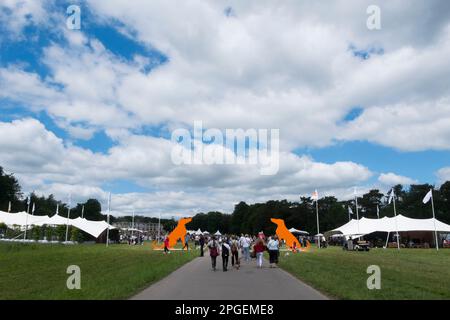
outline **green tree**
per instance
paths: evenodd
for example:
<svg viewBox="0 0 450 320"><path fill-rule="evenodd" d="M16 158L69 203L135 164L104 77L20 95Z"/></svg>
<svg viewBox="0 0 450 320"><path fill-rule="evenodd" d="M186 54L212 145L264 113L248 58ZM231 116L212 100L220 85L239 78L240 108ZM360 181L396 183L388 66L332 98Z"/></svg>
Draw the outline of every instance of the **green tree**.
<svg viewBox="0 0 450 320"><path fill-rule="evenodd" d="M8 211L9 201L12 205L17 211L21 211L22 207L19 199L22 197L21 188L16 178L11 174L6 174L1 166L0 169L0 210L4 211Z"/></svg>

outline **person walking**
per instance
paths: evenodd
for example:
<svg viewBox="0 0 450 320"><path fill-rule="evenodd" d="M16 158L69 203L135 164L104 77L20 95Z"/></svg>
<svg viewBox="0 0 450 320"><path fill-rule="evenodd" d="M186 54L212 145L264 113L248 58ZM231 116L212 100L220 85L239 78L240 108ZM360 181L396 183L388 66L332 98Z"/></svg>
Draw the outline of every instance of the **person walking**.
<svg viewBox="0 0 450 320"><path fill-rule="evenodd" d="M199 239L200 252L200 256L203 257L204 255L204 251L205 239L203 235L201 235Z"/></svg>
<svg viewBox="0 0 450 320"><path fill-rule="evenodd" d="M167 235L164 241L164 254L170 253L169 246L169 238Z"/></svg>
<svg viewBox="0 0 450 320"><path fill-rule="evenodd" d="M184 243L183 250L185 247L188 252L189 248L189 241L190 239L188 234L186 234L184 238L185 245Z"/></svg>
<svg viewBox="0 0 450 320"><path fill-rule="evenodd" d="M241 237L240 245L241 245L244 258L244 259L247 263L250 259L250 249L251 241L248 235L243 236L245 237Z"/></svg>
<svg viewBox="0 0 450 320"><path fill-rule="evenodd" d="M210 254L212 266L213 271L216 271L216 261L217 257L219 254L219 249L220 247L218 242L216 240L214 235L211 240L209 242L207 246L208 246Z"/></svg>
<svg viewBox="0 0 450 320"><path fill-rule="evenodd" d="M231 253L232 259L231 257L232 267L238 269L240 268L239 253L239 242L237 238L238 237L233 237L233 238L231 242Z"/></svg>
<svg viewBox="0 0 450 320"><path fill-rule="evenodd" d="M269 255L270 268L271 268L275 267L278 262L279 252L279 243L278 238L279 237L275 236L269 240L267 247L268 247Z"/></svg>
<svg viewBox="0 0 450 320"><path fill-rule="evenodd" d="M258 238L254 246L254 250L256 254L257 266L258 268L262 268L263 258L263 254L266 249L266 247L262 239L260 238Z"/></svg>
<svg viewBox="0 0 450 320"><path fill-rule="evenodd" d="M228 239L224 237L224 241L223 241L221 250L222 254L222 261L223 271L226 272L227 270L229 257L230 251L231 250L229 245L228 243Z"/></svg>

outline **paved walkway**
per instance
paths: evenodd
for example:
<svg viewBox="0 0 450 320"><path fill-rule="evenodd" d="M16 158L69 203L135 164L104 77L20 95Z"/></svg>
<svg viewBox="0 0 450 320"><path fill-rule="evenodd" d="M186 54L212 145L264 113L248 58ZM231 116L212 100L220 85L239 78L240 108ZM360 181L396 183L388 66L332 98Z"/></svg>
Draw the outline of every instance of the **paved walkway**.
<svg viewBox="0 0 450 320"><path fill-rule="evenodd" d="M236 270L230 267L227 272L223 272L221 266L221 257L217 257L217 272L212 272L209 256L197 258L183 266L165 278L154 284L132 298L136 300L316 300L328 299L325 296L286 272L278 268L269 268L268 262L264 261L264 269L258 269L254 260L248 263L242 262L240 270Z"/></svg>

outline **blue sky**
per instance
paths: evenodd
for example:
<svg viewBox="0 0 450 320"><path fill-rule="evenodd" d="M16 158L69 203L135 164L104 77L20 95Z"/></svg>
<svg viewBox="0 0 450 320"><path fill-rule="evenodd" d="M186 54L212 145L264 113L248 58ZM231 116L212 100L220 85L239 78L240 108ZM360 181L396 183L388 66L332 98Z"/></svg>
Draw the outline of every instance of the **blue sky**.
<svg viewBox="0 0 450 320"><path fill-rule="evenodd" d="M274 198L292 198L316 189L345 198L353 187L387 189L396 182L412 182L438 184L447 179L450 165L450 144L445 122L450 116L447 109L450 95L447 87L442 85L448 65L440 56L448 50L445 26L449 25L448 17L440 17L428 26L434 42L428 44L414 37L414 30L394 33L390 29L368 34L361 26L365 18L362 3L349 11L347 19L309 19L309 15L319 17L327 9L320 5L308 14L298 8L279 7L280 11L292 12L292 20L257 9L255 2L247 7L218 2L210 7L199 5L194 9L184 5L172 10L157 0L137 12L125 1L114 1L109 7L99 2L81 1L82 30L66 30L65 25L67 2L26 1L21 8L3 4L0 43L0 123L5 132L25 132L13 152L29 154L36 166L16 160L11 156L0 158L0 165L18 174L26 189L63 194L67 190L82 190L79 201L90 196L101 197L110 190L120 199L120 210L128 212L137 199L144 199L140 209L150 215L160 212L173 215L181 211L229 210L236 201L258 201ZM274 179L251 175L251 170L224 167L181 168L170 166L167 153L172 130L182 127L191 130L194 120L202 120L209 128L280 128L282 153L280 172ZM392 6L387 15L403 21L409 15ZM48 155L30 149L42 143L48 146ZM179 204L160 204L179 195L185 199ZM429 56L434 63L432 68L422 69ZM263 24L270 17L274 25ZM416 116L425 110L422 118Z"/></svg>

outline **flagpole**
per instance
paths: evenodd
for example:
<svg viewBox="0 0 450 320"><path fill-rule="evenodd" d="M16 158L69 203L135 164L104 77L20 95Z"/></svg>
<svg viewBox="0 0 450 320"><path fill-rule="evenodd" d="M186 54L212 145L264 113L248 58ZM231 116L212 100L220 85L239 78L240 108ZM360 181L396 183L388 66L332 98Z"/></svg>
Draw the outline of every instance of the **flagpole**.
<svg viewBox="0 0 450 320"><path fill-rule="evenodd" d="M397 222L396 205L395 193L393 196L393 203L395 219L396 232L397 244L398 250L400 250L399 239L398 227ZM392 191L393 192L394 192L393 188Z"/></svg>
<svg viewBox="0 0 450 320"><path fill-rule="evenodd" d="M357 221L358 221L357 225L358 231L358 235L360 235L359 221L359 217L358 204L357 199L356 188L354 189L355 197L356 213L357 217Z"/></svg>
<svg viewBox="0 0 450 320"><path fill-rule="evenodd" d="M66 225L66 233L65 242L69 241L68 240L68 234L69 224L70 214L71 208L70 210L71 202L71 195L70 193L69 198L68 211Z"/></svg>
<svg viewBox="0 0 450 320"><path fill-rule="evenodd" d="M8 209L8 213L12 212L11 211L11 201L9 201Z"/></svg>
<svg viewBox="0 0 450 320"><path fill-rule="evenodd" d="M430 190L431 194L432 207L433 217L433 218L435 233L436 248L437 252L439 250L438 239L436 224L435 214L434 203L433 195L432 190Z"/></svg>
<svg viewBox="0 0 450 320"><path fill-rule="evenodd" d="M161 232L161 224L160 226L161 218L161 213L159 213L158 228L158 243L160 242Z"/></svg>
<svg viewBox="0 0 450 320"><path fill-rule="evenodd" d="M318 246L319 250L321 246L320 242L320 238L321 238L319 234L320 233L319 226L319 222L318 205L318 197L317 195L316 202L316 212L317 226L318 242Z"/></svg>
<svg viewBox="0 0 450 320"><path fill-rule="evenodd" d="M131 236L131 240L133 240L134 228L134 220L135 212L133 208L132 217L132 229Z"/></svg>
<svg viewBox="0 0 450 320"><path fill-rule="evenodd" d="M109 244L109 228L110 214L111 198L111 193L110 191L108 198L108 205L107 218L108 228L107 226L106 243L107 248Z"/></svg>

